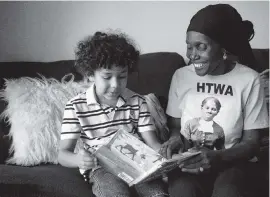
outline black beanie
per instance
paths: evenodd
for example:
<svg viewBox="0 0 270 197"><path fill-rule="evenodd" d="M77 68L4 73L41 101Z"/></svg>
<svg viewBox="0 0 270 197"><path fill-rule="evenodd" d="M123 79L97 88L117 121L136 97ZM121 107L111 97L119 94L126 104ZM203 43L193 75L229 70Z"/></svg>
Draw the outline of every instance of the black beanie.
<svg viewBox="0 0 270 197"><path fill-rule="evenodd" d="M253 24L249 21L243 21L241 16L236 9L231 6L227 4L217 4L213 5L209 5L204 8L200 10L193 16L187 29L187 31L195 31L203 34L207 36L219 44L230 53L237 56L240 60L241 63L251 65L249 64L254 64L254 58L251 47L249 41L253 38L254 34Z"/></svg>

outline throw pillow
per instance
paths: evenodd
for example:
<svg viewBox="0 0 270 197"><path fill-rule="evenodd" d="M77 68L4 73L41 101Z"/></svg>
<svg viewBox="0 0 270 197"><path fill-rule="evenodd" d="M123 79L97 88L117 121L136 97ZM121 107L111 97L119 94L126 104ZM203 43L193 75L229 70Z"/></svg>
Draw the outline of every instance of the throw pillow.
<svg viewBox="0 0 270 197"><path fill-rule="evenodd" d="M7 107L3 113L1 118L5 118L11 126L10 131L8 135L12 137L12 142L10 152L14 153L5 163L26 166L37 165L43 163L58 163L57 158L61 129L61 125L64 108L67 101L79 93L85 91L91 84L86 80L79 82L74 82L74 76L71 74L63 78L61 82L60 82L55 79L48 79L42 76L41 79L36 78L24 77L17 79L5 79L5 88L0 91L0 97L8 103ZM71 76L71 80L66 81L66 78Z"/></svg>
<svg viewBox="0 0 270 197"><path fill-rule="evenodd" d="M163 143L169 139L170 134L169 130L167 126L167 118L161 105L157 97L152 93L145 95L144 96L145 99L151 115L153 119L156 129L156 134L159 140Z"/></svg>

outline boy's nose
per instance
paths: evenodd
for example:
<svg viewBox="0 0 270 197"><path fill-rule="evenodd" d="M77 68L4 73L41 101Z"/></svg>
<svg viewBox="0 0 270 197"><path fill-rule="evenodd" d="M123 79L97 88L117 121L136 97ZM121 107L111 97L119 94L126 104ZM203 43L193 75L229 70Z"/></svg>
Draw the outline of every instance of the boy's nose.
<svg viewBox="0 0 270 197"><path fill-rule="evenodd" d="M110 82L110 86L114 88L117 88L119 85L119 80L116 78L112 78Z"/></svg>

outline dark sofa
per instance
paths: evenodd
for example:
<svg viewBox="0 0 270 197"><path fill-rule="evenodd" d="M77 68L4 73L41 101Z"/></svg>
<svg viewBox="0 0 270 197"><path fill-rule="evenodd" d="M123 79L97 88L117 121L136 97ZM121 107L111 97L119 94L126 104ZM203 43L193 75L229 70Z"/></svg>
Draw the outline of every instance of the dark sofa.
<svg viewBox="0 0 270 197"><path fill-rule="evenodd" d="M38 197L86 197L93 196L91 190L91 186L84 182L77 169L70 169L54 164L42 164L32 167L27 167L11 165L7 165L4 161L10 156L8 152L10 141L5 135L8 134L10 126L3 120L1 120L0 127L0 197L13 197L17 196ZM128 84L129 88L141 94L146 94L151 92L157 95L163 108L166 108L167 97L170 84L171 78L175 70L185 65L183 58L179 54L175 53L159 52L161 53L154 53L144 54L140 56L139 68L138 72L134 73L129 77ZM0 62L0 88L3 88L4 78L18 78L23 76L38 77L37 73L60 80L66 73L73 73L75 76L75 80L81 80L82 78L73 68L74 60L65 60L67 61L47 62ZM251 167L250 179L253 186L256 182L260 191L259 193L255 193L248 191L249 196L268 196L268 171L269 167L268 162L268 129L262 132L262 150L259 155L260 160ZM258 49L253 51L257 58L258 64L255 69L260 72L268 68L269 64L269 49ZM0 101L0 114L5 108L7 103Z"/></svg>

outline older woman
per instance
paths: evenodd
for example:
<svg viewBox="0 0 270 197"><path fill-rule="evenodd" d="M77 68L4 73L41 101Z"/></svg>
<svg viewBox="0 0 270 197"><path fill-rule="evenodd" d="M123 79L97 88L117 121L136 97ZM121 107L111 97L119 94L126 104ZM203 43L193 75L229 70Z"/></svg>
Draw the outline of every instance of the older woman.
<svg viewBox="0 0 270 197"><path fill-rule="evenodd" d="M202 146L200 155L188 160L179 166L180 168L169 174L169 191L171 196L183 197L208 196L223 197L229 197L243 196L245 175L243 165L255 156L259 142L259 129L269 127L268 116L263 94L263 89L260 83L260 78L258 73L246 65L254 66L254 57L249 42L253 38L254 34L253 24L249 21L243 21L242 18L235 8L226 4L217 4L215 5L210 5L200 10L193 16L187 29L186 37L187 49L186 54L190 61L190 65L179 69L175 73L172 80L169 95L168 107L166 112L169 116L168 124L172 132L171 137L162 147L161 152L164 156L171 157L172 153L177 152L181 149L185 148L180 136L181 129L187 121L199 115L201 110L197 107L205 98L211 96L219 99L222 107L214 120L224 129L225 139L225 149L217 150L211 150Z"/></svg>

